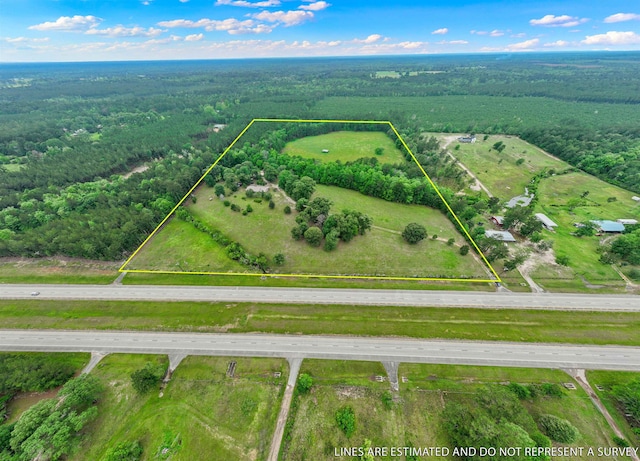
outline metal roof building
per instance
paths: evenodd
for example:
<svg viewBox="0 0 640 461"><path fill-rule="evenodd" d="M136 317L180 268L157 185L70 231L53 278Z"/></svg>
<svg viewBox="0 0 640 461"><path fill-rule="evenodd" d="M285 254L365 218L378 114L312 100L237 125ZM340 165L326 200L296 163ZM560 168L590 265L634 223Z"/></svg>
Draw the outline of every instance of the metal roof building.
<svg viewBox="0 0 640 461"><path fill-rule="evenodd" d="M536 213L535 216L546 228L551 230L556 227L558 227L558 224L557 224L544 214L542 213Z"/></svg>
<svg viewBox="0 0 640 461"><path fill-rule="evenodd" d="M506 231L498 231L488 230L486 231L485 232L485 236L490 238L494 238L501 241L506 242L516 242L516 240L512 234L510 232Z"/></svg>
<svg viewBox="0 0 640 461"><path fill-rule="evenodd" d="M624 225L618 222L607 220L593 220L590 222L594 223L600 232L614 233L619 232L623 232L625 228L624 229Z"/></svg>

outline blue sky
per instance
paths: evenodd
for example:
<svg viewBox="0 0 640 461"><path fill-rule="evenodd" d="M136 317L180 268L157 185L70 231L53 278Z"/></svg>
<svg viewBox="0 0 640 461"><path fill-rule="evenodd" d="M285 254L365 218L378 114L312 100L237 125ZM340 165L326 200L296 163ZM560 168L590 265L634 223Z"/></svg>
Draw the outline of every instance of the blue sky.
<svg viewBox="0 0 640 461"><path fill-rule="evenodd" d="M640 3L636 0L527 1L513 0L383 1L339 0L0 0L0 62L248 58L257 57L339 56L453 53L594 50L640 50Z"/></svg>

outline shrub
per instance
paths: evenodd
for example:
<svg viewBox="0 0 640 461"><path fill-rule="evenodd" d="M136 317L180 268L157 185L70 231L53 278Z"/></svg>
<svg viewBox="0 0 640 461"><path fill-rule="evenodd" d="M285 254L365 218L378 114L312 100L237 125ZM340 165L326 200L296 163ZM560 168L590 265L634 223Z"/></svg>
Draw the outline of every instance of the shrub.
<svg viewBox="0 0 640 461"><path fill-rule="evenodd" d="M249 203L246 208L247 213L249 213L253 211L253 209L251 205Z"/></svg>
<svg viewBox="0 0 640 461"><path fill-rule="evenodd" d="M254 190L250 189L247 189L246 192L246 197L248 198L252 198L256 195L255 194Z"/></svg>
<svg viewBox="0 0 640 461"><path fill-rule="evenodd" d="M386 391L382 394L381 398L384 405L386 409L392 409L393 407L393 397L390 391Z"/></svg>
<svg viewBox="0 0 640 461"><path fill-rule="evenodd" d="M270 209L274 209L275 207L275 202L272 200L270 200L269 203L269 207Z"/></svg>
<svg viewBox="0 0 640 461"><path fill-rule="evenodd" d="M299 393L304 394L308 393L310 390L313 384L313 380L311 376L308 374L304 373L299 376L297 385L297 389Z"/></svg>
<svg viewBox="0 0 640 461"><path fill-rule="evenodd" d="M316 247L320 245L322 241L324 234L323 236L322 230L317 227L309 227L304 233L304 237L307 242L311 245Z"/></svg>
<svg viewBox="0 0 640 461"><path fill-rule="evenodd" d="M241 210L241 209L237 204L233 203L231 205L231 210L236 212L240 212Z"/></svg>
<svg viewBox="0 0 640 461"><path fill-rule="evenodd" d="M106 453L104 457L104 461L137 461L142 457L143 449L139 441L134 441L132 442L120 442L110 448Z"/></svg>
<svg viewBox="0 0 640 461"><path fill-rule="evenodd" d="M278 253L274 255L273 260L276 265L283 265L285 262L285 255L282 253Z"/></svg>
<svg viewBox="0 0 640 461"><path fill-rule="evenodd" d="M225 200L223 203L223 204L225 207L229 207L231 204L232 203L228 200Z"/></svg>
<svg viewBox="0 0 640 461"><path fill-rule="evenodd" d="M628 441L623 438L613 435L613 440L618 446L623 447L629 447L630 445Z"/></svg>
<svg viewBox="0 0 640 461"><path fill-rule="evenodd" d="M417 223L409 223L405 228L402 233L402 237L410 244L415 244L427 237L427 232L424 226Z"/></svg>
<svg viewBox="0 0 640 461"><path fill-rule="evenodd" d="M285 214L291 214L292 211L290 206L288 205L286 205L283 210Z"/></svg>
<svg viewBox="0 0 640 461"><path fill-rule="evenodd" d="M520 384L516 383L511 383L507 386L509 390L511 390L519 399L523 400L528 398L532 396L528 388Z"/></svg>
<svg viewBox="0 0 640 461"><path fill-rule="evenodd" d="M355 414L353 410L350 406L347 406L342 408L337 411L335 416L336 422L338 426L344 433L347 438L351 437L355 431L356 425L356 421Z"/></svg>
<svg viewBox="0 0 640 461"><path fill-rule="evenodd" d="M455 243L455 239L454 238L450 238L449 240L448 238L447 245L451 246Z"/></svg>
<svg viewBox="0 0 640 461"><path fill-rule="evenodd" d="M459 251L460 255L467 255L469 252L469 247L468 245L465 245L461 246Z"/></svg>
<svg viewBox="0 0 640 461"><path fill-rule="evenodd" d="M214 191L216 196L224 196L225 194L225 189L223 185L219 184L215 186Z"/></svg>
<svg viewBox="0 0 640 461"><path fill-rule="evenodd" d="M158 386L164 375L164 367L160 366L155 366L151 363L147 363L144 368L135 371L130 375L133 388L140 394L144 394L152 390L153 388Z"/></svg>
<svg viewBox="0 0 640 461"><path fill-rule="evenodd" d="M548 396L558 397L562 397L564 394L560 385L559 385L555 383L543 383L541 386L542 393Z"/></svg>
<svg viewBox="0 0 640 461"><path fill-rule="evenodd" d="M569 257L565 255L558 255L555 260L556 263L560 265L567 266L569 265Z"/></svg>
<svg viewBox="0 0 640 461"><path fill-rule="evenodd" d="M567 420L548 414L543 414L539 420L539 424L542 430L553 440L560 443L573 443L579 438L580 434L577 428L576 428Z"/></svg>
<svg viewBox="0 0 640 461"><path fill-rule="evenodd" d="M436 240L438 237L437 233L436 235L435 233L432 237L432 240Z"/></svg>

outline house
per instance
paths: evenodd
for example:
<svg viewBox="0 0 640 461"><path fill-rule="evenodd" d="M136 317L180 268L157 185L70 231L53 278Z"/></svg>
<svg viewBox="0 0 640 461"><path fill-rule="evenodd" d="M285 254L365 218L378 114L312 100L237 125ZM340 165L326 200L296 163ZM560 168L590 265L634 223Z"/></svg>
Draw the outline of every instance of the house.
<svg viewBox="0 0 640 461"><path fill-rule="evenodd" d="M634 219L617 219L616 221L624 225L634 225L638 224L638 220Z"/></svg>
<svg viewBox="0 0 640 461"><path fill-rule="evenodd" d="M549 217L542 213L535 213L535 218L543 224L544 228L548 229L546 230L554 231L557 226L558 228L558 224L557 224L549 218Z"/></svg>
<svg viewBox="0 0 640 461"><path fill-rule="evenodd" d="M512 234L510 232L506 231L498 231L488 230L486 231L485 232L485 236L489 238L494 238L501 241L506 242L516 242L516 240Z"/></svg>
<svg viewBox="0 0 640 461"><path fill-rule="evenodd" d="M458 137L457 140L461 143L475 143L476 141L476 136L471 134L470 134L466 136Z"/></svg>
<svg viewBox="0 0 640 461"><path fill-rule="evenodd" d="M493 216L489 219L496 225L502 227L503 225L504 217L502 216Z"/></svg>
<svg viewBox="0 0 640 461"><path fill-rule="evenodd" d="M620 233L624 231L624 224L614 221L606 220L590 220L595 225L598 232L603 233Z"/></svg>

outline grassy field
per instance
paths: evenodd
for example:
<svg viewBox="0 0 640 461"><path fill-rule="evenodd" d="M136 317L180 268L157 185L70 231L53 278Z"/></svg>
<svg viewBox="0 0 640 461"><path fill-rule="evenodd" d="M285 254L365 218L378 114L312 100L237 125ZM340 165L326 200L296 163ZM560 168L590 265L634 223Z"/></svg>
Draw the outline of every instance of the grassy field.
<svg viewBox="0 0 640 461"><path fill-rule="evenodd" d="M16 258L1 258L0 263L0 283L65 283L108 284L114 281L118 276L117 270L121 264L115 262L93 261L64 258L40 258L36 259Z"/></svg>
<svg viewBox="0 0 640 461"><path fill-rule="evenodd" d="M321 460L335 459L335 448L362 446L365 439L372 440L372 447L392 447L412 445L418 447L450 446L441 415L445 402L472 398L471 393L480 390L482 385L515 382L524 384L549 382L559 384L574 381L568 375L558 370L407 364L400 364L399 375L408 381L400 384L400 391L390 403L384 403L384 395L389 389L388 383L375 382L375 375L387 376L381 365L374 363L304 360L301 371L313 376L314 384L310 393L298 397L297 409L290 415L292 427L290 440L281 453L281 459L287 461L308 459ZM592 404L585 393L579 388L574 391L565 391L562 398L540 397L524 402L524 407L534 418L539 414L550 413L569 420L580 430L582 438L571 446L613 447L612 433L603 417ZM336 411L346 406L353 408L356 421L354 434L348 439L338 427L335 420ZM458 459L453 457L432 456L428 459ZM592 459L585 457L576 459Z"/></svg>
<svg viewBox="0 0 640 461"><path fill-rule="evenodd" d="M293 156L316 159L323 161L332 161L351 162L363 158L375 158L381 163L403 163L405 160L401 152L396 147L394 141L382 132L361 132L341 131L315 136L309 136L289 142L283 149L283 153ZM382 155L375 155L375 148L383 148ZM323 150L328 150L328 153L323 153Z"/></svg>
<svg viewBox="0 0 640 461"><path fill-rule="evenodd" d="M557 256L564 255L569 256L569 267L543 263L531 272L532 278L542 287L551 291L610 292L624 291L625 283L611 266L600 263L597 251L602 239L610 239L610 236L577 237L570 235L576 230L573 223L599 219L640 218L640 205L631 200L633 193L607 183L593 176L580 172L572 172L543 178L538 187L538 200L535 211L544 213L559 225L555 232L542 231L543 237L554 242L554 251ZM449 150L472 171L490 191L504 201L523 193L526 186L537 172L553 169L560 174L571 166L546 154L538 148L515 137L501 136L490 136L485 141L483 135L478 135L476 144L460 144L460 148L455 150L455 142L449 145ZM491 147L497 142L503 142L506 147L501 154ZM439 134L440 140L451 136ZM525 159L521 165L515 163L520 159Z"/></svg>
<svg viewBox="0 0 640 461"><path fill-rule="evenodd" d="M630 372L598 371L591 370L586 373L588 381L615 421L623 433L627 441L631 442L631 446L640 446L640 435L635 434L623 414L623 412L610 392L612 387L618 384L625 384L633 380L640 378L640 373ZM601 386L603 390L599 390L596 386Z"/></svg>
<svg viewBox="0 0 640 461"><path fill-rule="evenodd" d="M131 387L129 375L149 361L167 364L166 356L113 355L105 358L92 373L102 380L106 388L105 396L99 405L99 417L90 427L74 460L100 459L108 448L119 442L140 441L143 447L143 460L160 459L185 460L204 459L228 459L265 460L270 444L283 388L286 383L287 368L285 360L268 359L206 357L188 357L179 365L165 389L160 393L154 391L140 397ZM233 379L225 375L230 360L238 362ZM273 378L276 371L282 372L281 378Z"/></svg>
<svg viewBox="0 0 640 461"><path fill-rule="evenodd" d="M241 244L250 253L256 255L264 251L270 259L277 253L285 254L285 263L281 266L272 266L271 271L286 274L351 275L410 277L487 278L487 271L472 255L460 256L456 246L447 246L446 239L453 238L462 246L463 239L449 220L439 211L423 206L398 204L365 196L356 192L328 186L317 186L315 196L327 197L334 202L332 210L338 212L346 208L362 211L372 217L374 228L364 236L358 236L348 243L341 242L334 252L326 252L319 248L312 248L306 242L293 240L289 232L295 225L295 212L289 215L283 213L284 206L289 204L285 195L278 190L273 193L274 209L269 208L266 201L259 203L254 199L248 199L241 190L228 199L245 209L250 204L254 210L246 216L227 207L218 199L209 200L212 194L211 188L203 186L196 192L197 202L188 206L194 216ZM255 272L229 261L217 244L206 242L210 239L187 223L171 222L148 243L126 268L133 269L175 270L216 272ZM427 239L415 245L408 245L399 234L410 221L424 224L430 235L438 234L439 240Z"/></svg>
<svg viewBox="0 0 640 461"><path fill-rule="evenodd" d="M484 135L478 135L476 143L470 143L466 144L455 141L448 146L449 151L478 177L478 178L491 192L502 200L508 200L523 193L533 175L545 169L562 170L571 167L562 161L546 154L538 148L516 137L495 135L489 136L487 140L483 140ZM491 147L498 142L503 142L507 147L500 153ZM435 134L439 139L453 135ZM524 159L524 163L517 166L516 162L520 159ZM457 144L461 147L456 149Z"/></svg>
<svg viewBox="0 0 640 461"><path fill-rule="evenodd" d="M614 344L636 346L640 343L640 313L612 313L555 311L494 310L486 309L302 305L261 304L249 303L167 302L17 300L0 302L0 323L4 328L59 329L71 329L221 332L258 332L300 334L326 334L479 340L595 344Z"/></svg>

